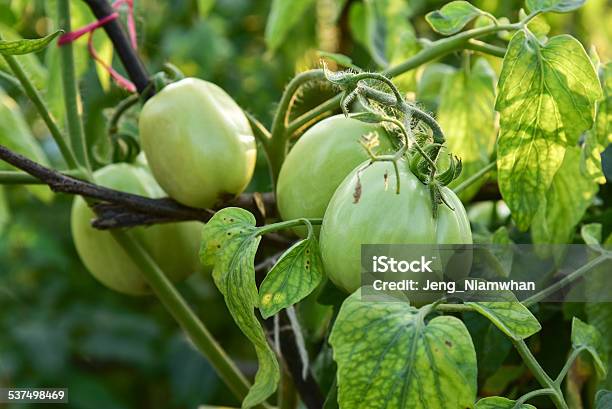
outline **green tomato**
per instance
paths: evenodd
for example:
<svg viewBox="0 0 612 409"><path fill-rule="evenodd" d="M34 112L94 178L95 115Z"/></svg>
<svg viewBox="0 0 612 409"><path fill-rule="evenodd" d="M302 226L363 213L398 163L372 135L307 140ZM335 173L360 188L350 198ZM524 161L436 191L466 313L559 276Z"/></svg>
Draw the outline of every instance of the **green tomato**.
<svg viewBox="0 0 612 409"><path fill-rule="evenodd" d="M73 201L71 220L73 238L79 256L92 275L107 287L126 294L139 295L149 293L150 291L141 271L119 244L115 241L110 232L98 230L91 226L91 220L95 218L95 214L80 196ZM172 281L178 281L198 270L198 255L201 230L201 224L197 222L180 222L182 223L163 224L147 227L139 227L130 230L132 234ZM115 164L104 167L93 174L96 183L109 188L153 198L166 196L148 170L140 166L124 164Z"/></svg>
<svg viewBox="0 0 612 409"><path fill-rule="evenodd" d="M361 278L361 244L472 244L472 237L469 223L463 204L449 188L442 188L443 194L455 210L450 209L444 205L440 205L437 218L433 218L429 188L421 183L410 171L405 163L399 163L400 181L400 194L396 194L396 179L392 163L376 162L358 174L361 185L361 195L356 204L354 195L358 180L357 171L363 167L358 167L343 181L334 194L325 213L320 236L320 247L325 270L331 281L339 287L351 293L360 287ZM388 179L385 184L385 174Z"/></svg>
<svg viewBox="0 0 612 409"><path fill-rule="evenodd" d="M381 126L364 122L337 114L318 123L304 133L289 152L280 172L277 185L277 203L281 217L285 220L301 218L322 218L329 202L336 189L348 174L358 165L368 158L368 154L359 142L362 135L375 132L379 135L380 146L376 148L376 153L388 153L392 146L387 133Z"/></svg>
<svg viewBox="0 0 612 409"><path fill-rule="evenodd" d="M190 206L207 208L243 192L253 175L256 157L256 146L253 134L245 114L230 96L215 84L194 78L187 78L167 86L145 104L139 118L140 139L150 167L157 181L168 194L179 202Z"/></svg>

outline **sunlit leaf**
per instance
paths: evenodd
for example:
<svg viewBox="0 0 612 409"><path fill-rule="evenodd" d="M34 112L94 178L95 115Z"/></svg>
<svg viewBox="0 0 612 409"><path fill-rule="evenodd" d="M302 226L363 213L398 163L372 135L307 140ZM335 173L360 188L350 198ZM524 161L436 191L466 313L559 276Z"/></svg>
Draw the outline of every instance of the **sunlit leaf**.
<svg viewBox="0 0 612 409"><path fill-rule="evenodd" d="M488 397L479 400L476 404L474 408L477 409L536 409L535 407L529 404L522 404L516 407L516 401L508 399L504 397Z"/></svg>
<svg viewBox="0 0 612 409"><path fill-rule="evenodd" d="M290 31L295 25L299 23L301 18L314 3L314 0L273 0L270 13L267 20L265 32L265 40L267 45L270 50L275 50L283 44Z"/></svg>
<svg viewBox="0 0 612 409"><path fill-rule="evenodd" d="M498 142L498 165L500 190L512 213L514 221L521 230L526 230L543 201L555 174L562 163L566 147L576 145L581 134L592 127L595 101L600 98L601 88L592 64L581 44L570 35L555 36L544 46L523 31L519 31L513 36L507 51L498 85L496 108L501 113L501 130Z"/></svg>
<svg viewBox="0 0 612 409"><path fill-rule="evenodd" d="M0 39L0 55L20 55L38 52L42 50L48 46L62 31L57 31L42 38L34 39L8 40Z"/></svg>
<svg viewBox="0 0 612 409"><path fill-rule="evenodd" d="M476 357L471 338L463 322L452 316L441 316L425 321L427 310L419 310L404 302L368 302L361 299L361 294L359 289L343 303L331 334L330 341L338 367L337 381L338 385L338 400L340 407L356 409L438 409L471 407L476 397Z"/></svg>
<svg viewBox="0 0 612 409"><path fill-rule="evenodd" d="M525 339L541 330L541 325L529 310L521 303L516 298L512 292L508 291L502 291L494 293L495 301L466 302L466 305L470 305L474 310L486 317L498 328L505 334L513 339L518 340Z"/></svg>
<svg viewBox="0 0 612 409"><path fill-rule="evenodd" d="M598 373L602 378L605 377L607 370L607 366L603 363L607 361L607 354L605 346L603 342L601 334L595 327L585 323L574 316L572 323L572 332L571 337L572 347L576 350L584 350L588 352L592 358L596 369Z"/></svg>
<svg viewBox="0 0 612 409"><path fill-rule="evenodd" d="M263 329L255 314L254 309L259 306L259 298L255 281L254 259L260 239L256 234L255 217L244 209L229 207L218 212L206 224L203 231L200 255L202 263L206 265L213 265L213 277L216 285L224 297L230 313L241 330L253 344L256 350L259 366L254 383L243 402L243 408L250 408L264 401L276 390L280 376L279 366L274 353L268 343Z"/></svg>
<svg viewBox="0 0 612 409"><path fill-rule="evenodd" d="M321 281L323 274L322 263L317 239L313 233L311 237L300 241L287 250L269 272L260 287L260 310L264 318L268 318L282 309L286 308L300 301L314 290Z"/></svg>
<svg viewBox="0 0 612 409"><path fill-rule="evenodd" d="M543 202L534 217L531 229L533 243L571 243L573 234L577 225L592 202L598 190L598 185L591 178L584 175L580 170L580 159L581 153L579 147L569 147L566 152L561 166L555 175Z"/></svg>
<svg viewBox="0 0 612 409"><path fill-rule="evenodd" d="M603 184L607 182L602 169L602 161L601 154L612 141L612 63L609 63L599 68L599 76L603 91L603 98L597 102L597 112L595 122L593 128L586 133L582 151L581 170L598 183Z"/></svg>
<svg viewBox="0 0 612 409"><path fill-rule="evenodd" d="M462 70L446 77L440 95L440 104L438 112L438 120L447 137L448 151L462 159L463 170L461 176L451 183L451 187L456 186L488 164L493 151L496 135L495 119L496 115L494 110L495 100L495 74L485 59L478 59L469 72ZM480 183L475 183L462 193L461 198L465 201L469 200L487 179L482 177Z"/></svg>
<svg viewBox="0 0 612 409"><path fill-rule="evenodd" d="M482 14L481 10L466 1L453 1L447 4L446 4L439 10L433 11L427 14L425 17L430 26L439 33L445 35L451 35L457 33L462 29L471 21Z"/></svg>
<svg viewBox="0 0 612 409"><path fill-rule="evenodd" d="M540 11L541 12L550 12L565 13L573 11L583 6L586 0L526 0L526 4L527 8L530 12Z"/></svg>
<svg viewBox="0 0 612 409"><path fill-rule="evenodd" d="M409 21L412 11L410 3L402 0L367 0L362 3L354 3L350 10L350 27L353 38L367 50L374 61L380 68L385 68L403 61L417 52L420 48L416 38L414 30ZM396 77L394 81L400 90L404 92L415 88L415 69Z"/></svg>

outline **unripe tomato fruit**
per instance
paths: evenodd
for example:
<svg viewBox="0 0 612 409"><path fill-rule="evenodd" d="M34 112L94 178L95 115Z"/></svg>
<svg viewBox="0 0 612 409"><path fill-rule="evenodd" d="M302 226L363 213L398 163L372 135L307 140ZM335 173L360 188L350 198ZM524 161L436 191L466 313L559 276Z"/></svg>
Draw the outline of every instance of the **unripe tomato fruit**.
<svg viewBox="0 0 612 409"><path fill-rule="evenodd" d="M81 197L76 197L73 203L71 216L72 234L78 254L86 267L95 278L108 287L120 292L135 295L148 294L150 291L140 270L109 232L98 230L91 226L91 220L95 218L95 214ZM147 227L131 228L132 235L143 247L172 281L178 281L185 278L198 269L198 253L201 231L201 225L197 222L180 222L182 223L163 224ZM94 172L94 182L109 188L153 198L159 198L165 195L148 170L140 166L124 164L113 164Z"/></svg>
<svg viewBox="0 0 612 409"><path fill-rule="evenodd" d="M357 166L369 157L359 142L362 135L374 132L378 134L380 143L376 153L387 153L392 146L386 131L379 125L367 123L337 114L318 123L304 133L289 152L280 172L277 185L277 203L281 217L285 220L301 218L321 218L335 190L349 173Z"/></svg>
<svg viewBox="0 0 612 409"><path fill-rule="evenodd" d="M238 195L245 189L253 174L256 157L256 146L253 134L244 112L227 93L215 84L194 78L186 78L165 87L145 104L140 114L139 125L141 143L154 176L163 189L174 199L188 206L208 208L223 200Z"/></svg>
<svg viewBox="0 0 612 409"><path fill-rule="evenodd" d="M403 162L399 163L400 179L400 194L396 194L396 180L393 164L386 162L376 162L360 173L361 195L356 204L354 195L357 184L357 173L361 166L357 168L343 181L334 194L325 213L320 236L320 247L325 270L331 281L337 286L351 293L360 287L361 263L361 244L472 244L472 237L469 222L464 207L456 195L449 188L441 188L448 202L453 206L454 211L443 205L439 205L437 218L433 218L429 188L421 183L411 172ZM388 184L384 182L385 173L388 178Z"/></svg>

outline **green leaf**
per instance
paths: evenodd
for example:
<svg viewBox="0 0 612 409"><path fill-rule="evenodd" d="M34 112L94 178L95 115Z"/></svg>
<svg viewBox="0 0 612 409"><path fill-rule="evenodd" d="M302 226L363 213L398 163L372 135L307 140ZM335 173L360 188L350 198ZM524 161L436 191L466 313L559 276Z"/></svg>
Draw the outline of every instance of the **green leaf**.
<svg viewBox="0 0 612 409"><path fill-rule="evenodd" d="M10 97L0 89L0 144L15 152L27 157L32 160L44 165L48 165L48 160L41 147L31 131L16 101ZM46 186L40 186L30 185L26 188L40 200L48 202L52 199L53 195L50 189ZM0 160L0 170L15 170L12 166Z"/></svg>
<svg viewBox="0 0 612 409"><path fill-rule="evenodd" d="M260 310L264 318L268 318L283 309L295 304L311 293L319 284L323 276L323 269L317 240L313 233L312 237L302 240L295 244L284 253L275 265L269 272L260 287Z"/></svg>
<svg viewBox="0 0 612 409"><path fill-rule="evenodd" d="M440 104L438 112L438 120L447 137L448 148L451 153L458 156L462 161L463 169L459 178L452 182L451 188L459 184L489 163L496 137L495 90L496 75L485 59L479 58L468 72L461 70L446 77L440 95ZM474 184L461 194L461 199L467 202L487 179L482 177L479 182Z"/></svg>
<svg viewBox="0 0 612 409"><path fill-rule="evenodd" d="M47 70L41 63L37 55L33 54L27 54L19 57L19 61L25 71L38 90L44 89L47 84L48 75ZM20 40L23 38L12 28L0 23L0 33L2 33L3 38L9 40ZM0 57L0 70L4 71L13 75L12 71L4 59L5 58ZM54 46L50 49L53 50Z"/></svg>
<svg viewBox="0 0 612 409"><path fill-rule="evenodd" d="M488 397L479 400L476 404L474 408L477 409L536 409L535 407L529 404L522 404L516 407L516 401L508 399L504 397Z"/></svg>
<svg viewBox="0 0 612 409"><path fill-rule="evenodd" d="M574 316L572 323L572 332L571 337L572 347L576 350L586 350L591 356L594 362L596 370L600 377L604 378L606 376L607 366L603 363L607 361L607 353L600 332L593 326L585 323Z"/></svg>
<svg viewBox="0 0 612 409"><path fill-rule="evenodd" d="M601 390L597 392L595 402L595 409L612 409L612 391L606 390Z"/></svg>
<svg viewBox="0 0 612 409"><path fill-rule="evenodd" d="M425 17L432 29L441 34L446 35L451 35L456 33L465 27L465 25L483 13L481 10L466 1L453 1L447 4L446 4L439 10L428 13Z"/></svg>
<svg viewBox="0 0 612 409"><path fill-rule="evenodd" d="M413 11L409 3L403 0L366 0L362 3L356 1L351 7L349 16L351 32L354 39L366 49L376 64L380 67L385 68L403 61L416 53L420 48L414 30L409 21ZM394 79L395 84L404 92L412 90L416 87L416 74L414 69L399 76Z"/></svg>
<svg viewBox="0 0 612 409"><path fill-rule="evenodd" d="M595 122L593 128L586 133L584 143L582 147L581 170L599 184L606 184L606 179L603 173L601 154L612 141L612 63L609 63L599 68L599 76L603 91L603 98L597 102L597 112Z"/></svg>
<svg viewBox="0 0 612 409"><path fill-rule="evenodd" d="M37 39L5 40L0 40L0 55L20 55L38 52L42 50L48 46L50 42L54 40L63 31L59 30L53 33L48 35L45 37Z"/></svg>
<svg viewBox="0 0 612 409"><path fill-rule="evenodd" d="M361 300L361 292L359 289L344 301L331 333L330 340L338 367L338 400L340 407L355 409L367 408L372 409L418 409L467 408L472 406L476 396L476 357L471 338L463 322L452 316L440 316L426 322L427 308L419 310L404 302L368 302Z"/></svg>
<svg viewBox="0 0 612 409"><path fill-rule="evenodd" d="M270 13L267 20L265 32L265 40L269 49L273 51L279 48L284 42L291 29L296 25L307 10L314 4L314 0L273 0Z"/></svg>
<svg viewBox="0 0 612 409"><path fill-rule="evenodd" d="M586 0L527 0L526 3L527 9L531 12L546 12L567 13L575 10L583 6Z"/></svg>
<svg viewBox="0 0 612 409"><path fill-rule="evenodd" d="M592 127L595 101L601 96L601 88L592 64L581 44L571 36L563 35L554 37L544 46L523 31L518 31L511 40L503 64L499 82L496 108L500 113L501 130L498 142L498 176L501 193L511 210L518 229L526 230L543 201L555 174L561 165L567 147L576 145L581 134Z"/></svg>
<svg viewBox="0 0 612 409"><path fill-rule="evenodd" d="M200 255L202 263L206 265L213 265L213 277L216 285L224 297L230 313L241 330L253 344L256 350L259 366L254 383L242 404L242 408L250 408L264 401L276 390L280 376L279 366L274 353L268 343L263 329L255 314L254 309L260 303L255 280L254 259L260 239L256 234L255 217L244 209L230 207L217 212L206 224L203 231Z"/></svg>
<svg viewBox="0 0 612 409"><path fill-rule="evenodd" d="M426 66L420 77L417 85L416 98L419 104L423 104L429 111L436 111L440 101L441 90L446 78L455 72L455 68L449 65L439 63L435 63Z"/></svg>
<svg viewBox="0 0 612 409"><path fill-rule="evenodd" d="M509 337L515 340L521 340L527 338L541 330L541 325L528 308L518 301L515 296L511 291L502 291L491 294L496 298L495 301L467 302L465 304L471 306L473 309L487 318L498 328Z"/></svg>
<svg viewBox="0 0 612 409"><path fill-rule="evenodd" d="M531 230L533 243L557 243L561 244L571 243L576 226L581 220L587 209L591 204L598 190L598 185L592 178L585 176L580 170L580 160L581 152L579 147L570 147L566 151L562 164L554 177L551 185L533 220Z"/></svg>

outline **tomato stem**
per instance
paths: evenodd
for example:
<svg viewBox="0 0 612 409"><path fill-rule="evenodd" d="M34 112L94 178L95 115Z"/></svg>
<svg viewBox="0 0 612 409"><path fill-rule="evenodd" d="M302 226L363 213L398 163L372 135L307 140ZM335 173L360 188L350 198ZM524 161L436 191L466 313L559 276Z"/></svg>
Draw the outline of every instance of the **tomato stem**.
<svg viewBox="0 0 612 409"><path fill-rule="evenodd" d="M304 225L310 229L312 229L312 225L318 225L322 224L323 218L302 218L286 221L266 225L258 228L255 234L259 236L281 230Z"/></svg>
<svg viewBox="0 0 612 409"><path fill-rule="evenodd" d="M69 168L76 169L78 165L72 150L65 136L61 131L54 119L53 119L45 101L40 93L33 84L29 78L18 60L14 56L4 54L3 57L14 74L21 84L25 93L31 101L37 110L39 114L47 126L63 157ZM0 40L3 38L0 34Z"/></svg>
<svg viewBox="0 0 612 409"><path fill-rule="evenodd" d="M116 240L126 251L129 256L140 269L145 279L162 303L187 334L195 346L208 360L225 383L238 399L242 400L247 394L250 386L248 381L231 360L191 309L157 264L143 248L128 233L118 230L110 231ZM265 404L259 407L267 407Z"/></svg>
<svg viewBox="0 0 612 409"><path fill-rule="evenodd" d="M64 102L64 106L66 113L66 119L70 143L77 162L81 166L90 174L91 168L88 156L86 140L83 127L78 108L79 104L77 89L77 82L75 73L73 47L72 43L68 43L61 46L59 51L61 68ZM70 4L69 0L59 0L57 3L57 23L59 27L67 32L71 32L70 15Z"/></svg>

